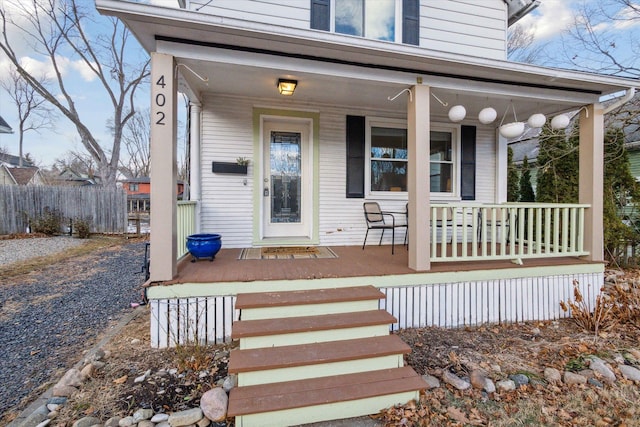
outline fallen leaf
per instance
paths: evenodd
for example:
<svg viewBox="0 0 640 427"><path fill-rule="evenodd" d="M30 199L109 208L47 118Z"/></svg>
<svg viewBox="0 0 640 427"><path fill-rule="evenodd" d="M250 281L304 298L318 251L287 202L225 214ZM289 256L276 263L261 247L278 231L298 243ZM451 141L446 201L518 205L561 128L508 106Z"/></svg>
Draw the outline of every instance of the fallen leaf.
<svg viewBox="0 0 640 427"><path fill-rule="evenodd" d="M116 384L122 384L126 382L128 378L128 376L126 375L123 376L112 381Z"/></svg>
<svg viewBox="0 0 640 427"><path fill-rule="evenodd" d="M468 424L469 422L468 418L466 416L462 411L457 408L453 407L448 407L447 410L447 414L454 420L464 424Z"/></svg>

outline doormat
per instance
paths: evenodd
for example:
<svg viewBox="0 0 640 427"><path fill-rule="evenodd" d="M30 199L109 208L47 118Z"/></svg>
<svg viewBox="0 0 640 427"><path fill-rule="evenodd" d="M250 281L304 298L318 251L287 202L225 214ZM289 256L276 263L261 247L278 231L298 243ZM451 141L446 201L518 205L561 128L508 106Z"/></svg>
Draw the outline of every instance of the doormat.
<svg viewBox="0 0 640 427"><path fill-rule="evenodd" d="M295 246L291 247L276 247L248 248L242 249L239 258L241 260L272 259L318 259L335 258L339 257L328 247L301 246Z"/></svg>

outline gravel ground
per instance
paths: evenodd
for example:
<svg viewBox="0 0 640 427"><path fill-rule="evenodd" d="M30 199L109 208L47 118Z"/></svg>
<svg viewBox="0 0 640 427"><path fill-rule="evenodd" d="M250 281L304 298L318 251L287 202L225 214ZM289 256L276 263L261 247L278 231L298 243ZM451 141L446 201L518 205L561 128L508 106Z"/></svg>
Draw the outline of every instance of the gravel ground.
<svg viewBox="0 0 640 427"><path fill-rule="evenodd" d="M57 253L73 247L79 246L85 243L85 240L69 237L47 237L49 238L19 239L0 240L0 266L22 261L37 256L45 256Z"/></svg>
<svg viewBox="0 0 640 427"><path fill-rule="evenodd" d="M82 353L97 341L99 335L115 323L130 307L130 302L141 302L141 286L144 278L140 271L144 249L144 243L132 243L96 251L88 255L74 258L54 264L38 271L0 283L0 415L11 409L22 409L25 403L21 401L41 386L53 381L82 358ZM43 247L48 251L61 251L72 245L82 243L77 239L58 237L51 239L24 239L0 242L0 255L3 263L9 263L9 253L13 253L12 263L17 260L18 254L44 255ZM47 240L46 247L42 245L42 240Z"/></svg>

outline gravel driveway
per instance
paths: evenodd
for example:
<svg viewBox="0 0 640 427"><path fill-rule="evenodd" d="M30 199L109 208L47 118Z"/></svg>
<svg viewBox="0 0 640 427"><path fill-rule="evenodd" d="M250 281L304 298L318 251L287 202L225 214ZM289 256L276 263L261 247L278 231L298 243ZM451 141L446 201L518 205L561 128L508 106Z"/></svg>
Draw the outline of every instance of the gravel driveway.
<svg viewBox="0 0 640 427"><path fill-rule="evenodd" d="M140 302L143 274L135 274L140 271L144 249L144 243L132 243L99 250L85 256L70 259L47 267L40 271L10 279L0 284L0 414L18 405L23 398L73 365L82 358L83 352L96 342L98 336L130 309L130 302ZM59 251L78 242L67 238L55 237L67 241L43 242L39 239L11 240L11 251L43 255L41 247L53 247ZM6 256L9 245L4 245L0 249ZM5 255L4 263L8 262Z"/></svg>

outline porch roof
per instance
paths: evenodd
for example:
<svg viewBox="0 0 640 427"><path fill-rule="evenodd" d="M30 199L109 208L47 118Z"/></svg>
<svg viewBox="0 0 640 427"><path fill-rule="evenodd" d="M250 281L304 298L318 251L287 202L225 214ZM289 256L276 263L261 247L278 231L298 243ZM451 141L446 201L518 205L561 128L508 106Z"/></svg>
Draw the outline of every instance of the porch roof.
<svg viewBox="0 0 640 427"><path fill-rule="evenodd" d="M321 104L336 104L406 111L406 102L389 102L388 98L422 78L423 83L432 86L439 97L452 104L458 98L472 115L486 106L488 98L501 115L512 100L523 118L535 112L551 114L582 105L597 102L600 98L638 85L638 81L615 77L448 53L412 46L307 29L298 29L219 17L182 9L162 7L117 0L96 0L99 12L122 19L148 52L169 53L200 76L209 78L206 82L181 69L183 90L199 98L202 93L210 92L237 95L251 94L255 99L276 97L275 82L282 77L297 79L300 83L295 95L296 99ZM432 115L445 114L449 109L433 101Z"/></svg>

